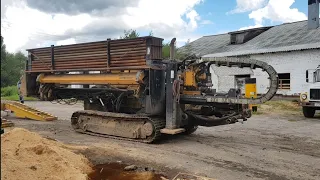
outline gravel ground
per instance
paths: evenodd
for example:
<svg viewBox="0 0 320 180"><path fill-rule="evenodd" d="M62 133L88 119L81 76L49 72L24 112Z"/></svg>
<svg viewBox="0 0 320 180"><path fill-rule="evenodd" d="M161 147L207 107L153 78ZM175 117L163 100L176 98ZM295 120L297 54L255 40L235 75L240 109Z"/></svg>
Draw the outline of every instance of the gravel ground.
<svg viewBox="0 0 320 180"><path fill-rule="evenodd" d="M29 105L58 116L59 120L52 122L44 122L38 121L12 119L16 127L22 127L39 133L50 138L67 143L85 145L91 147L86 152L82 152L90 159L96 163L104 163L108 161L122 160L128 162L141 162L152 166L156 169L163 170L171 169L175 171L185 172L218 179L234 180L243 179L268 179L272 180L285 179L320 179L320 116L318 115L312 119L307 119L299 116L280 116L275 114L267 115L255 115L243 124L239 123L231 125L214 127L210 128L204 127L200 127L194 134L187 136L167 136L162 141L157 144L144 144L97 137L76 133L71 129L70 122L70 117L73 112L84 108L80 103L72 106L66 105L52 104L49 102L25 102Z"/></svg>

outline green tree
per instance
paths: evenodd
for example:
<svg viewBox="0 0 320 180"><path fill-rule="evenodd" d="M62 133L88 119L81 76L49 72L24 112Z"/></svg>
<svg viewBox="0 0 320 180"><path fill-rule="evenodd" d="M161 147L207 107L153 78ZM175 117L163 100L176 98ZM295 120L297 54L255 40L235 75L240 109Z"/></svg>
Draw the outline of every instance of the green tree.
<svg viewBox="0 0 320 180"><path fill-rule="evenodd" d="M162 58L165 59L169 59L170 57L170 43L163 43L162 50Z"/></svg>
<svg viewBox="0 0 320 180"><path fill-rule="evenodd" d="M7 85L8 83L8 73L6 69L7 60L6 55L7 57L6 47L4 43L4 40L2 36L1 37L1 87L3 87Z"/></svg>
<svg viewBox="0 0 320 180"><path fill-rule="evenodd" d="M13 53L6 52L5 45L3 41L3 39L1 36L1 87L11 86L12 85L16 85L21 76L24 69L26 59L28 58L22 53L21 52Z"/></svg>
<svg viewBox="0 0 320 180"><path fill-rule="evenodd" d="M177 60L182 60L186 58L188 55L189 57L188 53L185 52L187 51L182 51L179 47L178 49L175 45L175 55L174 59ZM169 59L170 57L170 42L166 43L163 43L162 51L162 55L163 59ZM188 51L192 52L191 51L191 47L188 47ZM189 39L186 44L190 42ZM184 48L186 47L181 47Z"/></svg>
<svg viewBox="0 0 320 180"><path fill-rule="evenodd" d="M124 36L120 36L120 39L130 39L139 37L139 33L135 30L131 29L129 30L124 30Z"/></svg>
<svg viewBox="0 0 320 180"><path fill-rule="evenodd" d="M6 47L3 41L3 37L1 35L1 64L4 60L5 62L6 54Z"/></svg>
<svg viewBox="0 0 320 180"><path fill-rule="evenodd" d="M170 43L163 43L162 50L162 58L165 59L170 59ZM177 60L182 60L189 55L186 54L181 52L180 52L178 48L175 45L175 55L174 59Z"/></svg>
<svg viewBox="0 0 320 180"><path fill-rule="evenodd" d="M152 30L149 32L149 36L154 36L154 34Z"/></svg>

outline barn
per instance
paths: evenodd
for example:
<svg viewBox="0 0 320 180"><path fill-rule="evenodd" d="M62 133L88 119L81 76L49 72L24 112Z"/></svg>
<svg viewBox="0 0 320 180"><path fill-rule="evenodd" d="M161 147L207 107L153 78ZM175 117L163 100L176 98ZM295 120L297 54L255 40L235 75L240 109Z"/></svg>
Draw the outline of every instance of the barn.
<svg viewBox="0 0 320 180"><path fill-rule="evenodd" d="M204 36L180 48L178 52L195 54L202 57L246 57L267 62L275 68L279 75L279 89L277 93L278 95L296 96L305 89L308 85L306 81L306 70L311 69L315 69L320 63L320 28L314 29L308 29L308 21L301 21L297 22L287 23L275 26L264 27L232 32L216 35ZM242 79L249 77L257 79L257 90L258 94L267 92L269 84L267 73L257 70L235 68L224 68L211 66L214 88L218 91L226 91L233 87L241 87Z"/></svg>

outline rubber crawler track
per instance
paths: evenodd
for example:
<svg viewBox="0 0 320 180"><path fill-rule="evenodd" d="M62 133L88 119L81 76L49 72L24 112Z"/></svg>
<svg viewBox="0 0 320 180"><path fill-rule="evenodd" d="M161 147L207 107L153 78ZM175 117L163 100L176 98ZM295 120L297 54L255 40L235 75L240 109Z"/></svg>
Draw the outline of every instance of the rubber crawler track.
<svg viewBox="0 0 320 180"><path fill-rule="evenodd" d="M117 113L107 112L103 112L88 110L85 110L81 111L77 111L73 113L71 120L72 125L73 129L77 132L95 136L110 138L121 140L126 140L136 142L148 143L152 143L155 142L161 138L161 134L160 130L165 127L165 120L163 119L157 118L153 118L142 115ZM147 139L138 139L128 138L110 135L105 134L101 134L87 131L85 131L79 127L79 125L74 123L78 123L78 118L82 115L91 116L92 118L97 117L102 118L121 118L121 120L129 120L127 121L134 120L149 121L153 124L154 128L154 133L152 137L148 137Z"/></svg>

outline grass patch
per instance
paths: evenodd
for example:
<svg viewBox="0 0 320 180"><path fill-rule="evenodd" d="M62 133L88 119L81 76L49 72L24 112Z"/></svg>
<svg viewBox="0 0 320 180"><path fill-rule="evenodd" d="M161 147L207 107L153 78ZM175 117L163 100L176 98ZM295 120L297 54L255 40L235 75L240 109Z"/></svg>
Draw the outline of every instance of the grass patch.
<svg viewBox="0 0 320 180"><path fill-rule="evenodd" d="M1 100L11 100L18 101L19 99L18 90L16 86L10 86L2 88L1 89ZM31 97L24 97L25 102L26 101L29 101L38 100L37 98Z"/></svg>
<svg viewBox="0 0 320 180"><path fill-rule="evenodd" d="M253 113L254 114L269 114L271 113L276 114L295 115L300 115L302 112L301 107L297 101L296 101L277 100L273 101L269 101L263 104L258 105L258 111Z"/></svg>
<svg viewBox="0 0 320 180"><path fill-rule="evenodd" d="M11 95L13 96L9 96L1 97L1 100L6 100L19 101L19 96L17 95ZM35 101L39 99L32 97L24 97L24 101Z"/></svg>
<svg viewBox="0 0 320 180"><path fill-rule="evenodd" d="M260 111L256 111L251 113L254 115L259 115L264 114L264 113Z"/></svg>
<svg viewBox="0 0 320 180"><path fill-rule="evenodd" d="M289 111L300 111L301 109L301 107L298 102L294 101L290 101L281 100L277 101L269 101L261 105L259 105L263 107L263 105L269 106L273 109L270 110L277 111L277 110L284 111L282 110Z"/></svg>
<svg viewBox="0 0 320 180"><path fill-rule="evenodd" d="M16 86L7 86L9 87L5 87L1 88L1 97L10 97L8 96L18 95L18 90Z"/></svg>

